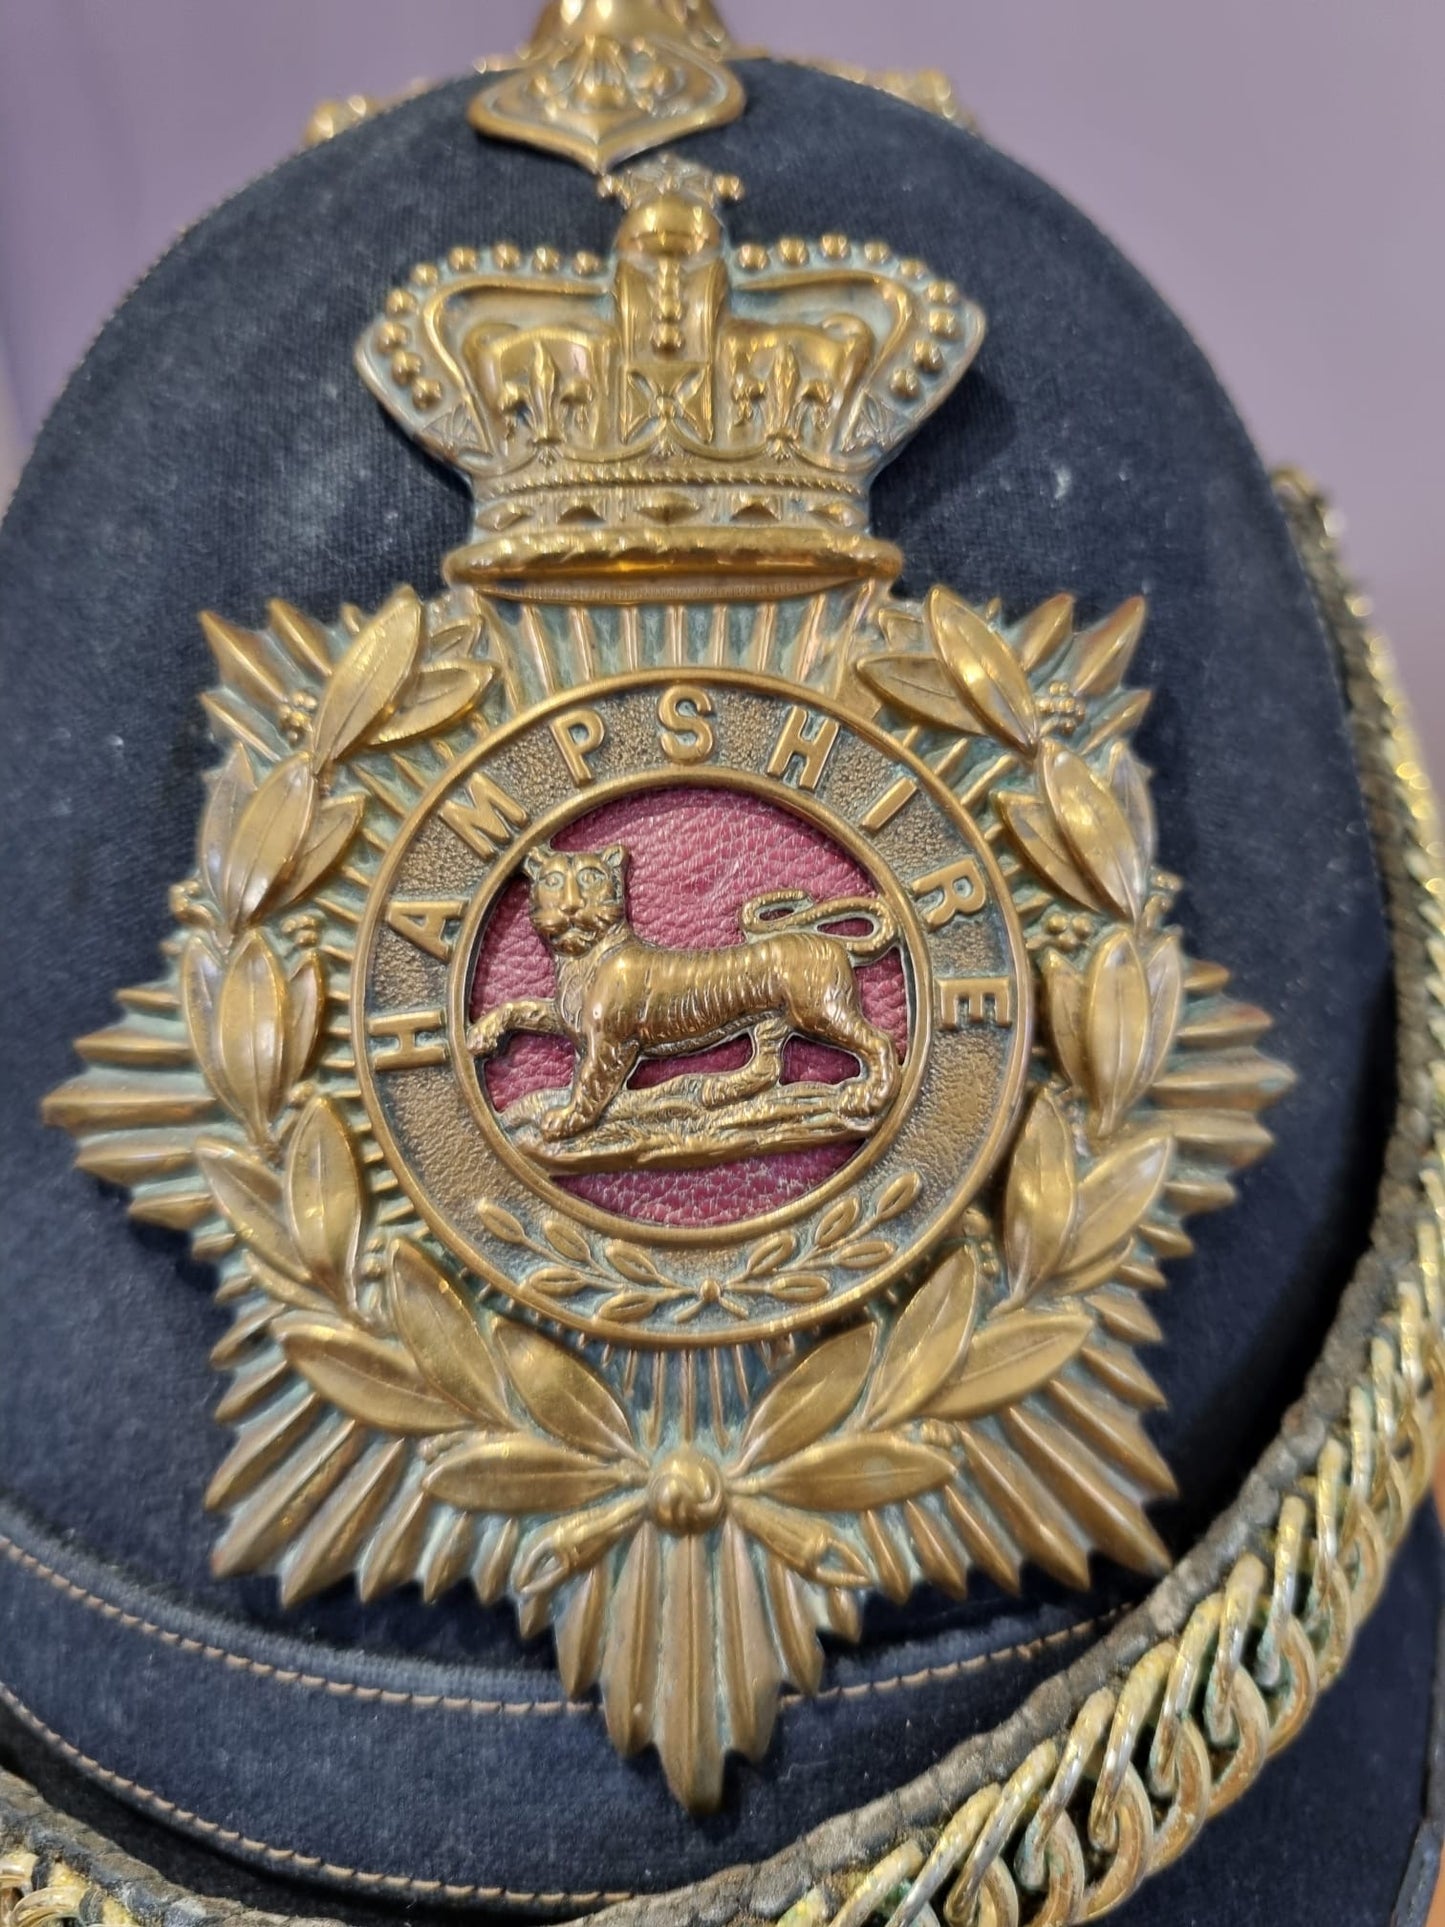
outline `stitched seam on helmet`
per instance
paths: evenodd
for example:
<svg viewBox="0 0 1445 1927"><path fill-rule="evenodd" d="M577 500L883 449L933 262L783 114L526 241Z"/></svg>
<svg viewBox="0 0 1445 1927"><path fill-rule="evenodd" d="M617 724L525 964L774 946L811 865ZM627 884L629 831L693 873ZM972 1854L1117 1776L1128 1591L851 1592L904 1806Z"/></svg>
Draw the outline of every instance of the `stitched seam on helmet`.
<svg viewBox="0 0 1445 1927"><path fill-rule="evenodd" d="M374 1704L423 1710L511 1717L600 1714L601 1709L591 1701L562 1700L502 1701L385 1689L286 1668L180 1634L119 1607L76 1583L0 1533L0 1550L6 1558L72 1600L114 1622L179 1651L279 1684ZM1104 1629L1129 1609L1122 1607L1028 1641L941 1665L826 1689L812 1695L784 1693L782 1707L853 1700L952 1679L1013 1659L1030 1658Z"/></svg>
<svg viewBox="0 0 1445 1927"><path fill-rule="evenodd" d="M133 1780L103 1766L44 1723L7 1687L0 1683L0 1701L38 1737L83 1770L132 1801L150 1809L171 1823L221 1843L226 1847L276 1865L367 1888L460 1900L480 1899L532 1905L613 1903L634 1898L632 1891L517 1891L498 1886L447 1883L440 1880L377 1873L338 1865L293 1849L279 1848L202 1817Z"/></svg>

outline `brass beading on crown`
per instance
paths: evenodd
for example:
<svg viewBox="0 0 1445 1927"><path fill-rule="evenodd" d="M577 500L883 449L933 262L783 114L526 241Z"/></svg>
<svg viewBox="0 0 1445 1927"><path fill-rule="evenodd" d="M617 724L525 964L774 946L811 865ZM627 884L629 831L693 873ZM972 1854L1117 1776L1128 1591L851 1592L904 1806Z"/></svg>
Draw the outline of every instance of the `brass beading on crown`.
<svg viewBox="0 0 1445 1927"><path fill-rule="evenodd" d="M625 207L612 259L507 245L455 249L441 262L420 264L358 344L358 367L375 394L412 436L466 476L476 496L472 540L446 563L450 579L566 596L675 595L685 583L740 598L899 573L901 555L868 532L868 488L876 472L960 381L984 339L983 311L919 260L899 260L885 243L834 236L731 246L717 210L742 194L739 182L667 157L602 184Z"/></svg>

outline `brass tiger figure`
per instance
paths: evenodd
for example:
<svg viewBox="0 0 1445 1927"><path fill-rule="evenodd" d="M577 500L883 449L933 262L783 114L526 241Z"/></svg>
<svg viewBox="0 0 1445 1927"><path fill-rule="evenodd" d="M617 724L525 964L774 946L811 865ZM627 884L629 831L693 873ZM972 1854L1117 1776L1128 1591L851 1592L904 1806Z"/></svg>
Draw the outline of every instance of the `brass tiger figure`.
<svg viewBox="0 0 1445 1927"><path fill-rule="evenodd" d="M616 844L597 852L567 853L544 845L527 855L531 923L553 954L557 973L555 998L513 1000L494 1009L468 1029L467 1047L476 1057L489 1057L515 1031L551 1035L570 1040L579 1056L568 1100L539 1119L541 1135L550 1142L573 1138L597 1123L643 1059L689 1055L751 1032L754 1055L742 1070L702 1079L699 1101L706 1107L761 1096L780 1084L786 1040L795 1033L856 1055L863 1071L837 1089L840 1113L854 1117L875 1117L888 1106L900 1081L899 1059L891 1039L867 1020L861 1006L854 966L879 960L898 939L894 915L881 896L842 898L818 904L801 892L776 892L745 903L738 916L745 942L706 950L655 947L637 936L628 919L625 847ZM866 933L833 935L819 926L844 921L865 922Z"/></svg>

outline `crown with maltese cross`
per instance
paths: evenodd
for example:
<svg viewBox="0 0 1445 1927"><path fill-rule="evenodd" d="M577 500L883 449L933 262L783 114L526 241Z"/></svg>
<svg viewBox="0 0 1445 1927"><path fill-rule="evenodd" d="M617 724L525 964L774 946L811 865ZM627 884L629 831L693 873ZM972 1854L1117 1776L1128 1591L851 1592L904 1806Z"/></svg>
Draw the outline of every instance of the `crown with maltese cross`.
<svg viewBox="0 0 1445 1927"><path fill-rule="evenodd" d="M448 578L536 596L756 595L899 572L900 552L868 533L871 479L960 380L983 341L984 313L920 261L897 258L887 244L839 235L732 246L718 210L741 195L740 183L669 156L638 165L601 186L624 210L610 258L498 244L416 267L357 345L358 368L374 393L413 437L468 478L476 502L469 542L446 559Z"/></svg>

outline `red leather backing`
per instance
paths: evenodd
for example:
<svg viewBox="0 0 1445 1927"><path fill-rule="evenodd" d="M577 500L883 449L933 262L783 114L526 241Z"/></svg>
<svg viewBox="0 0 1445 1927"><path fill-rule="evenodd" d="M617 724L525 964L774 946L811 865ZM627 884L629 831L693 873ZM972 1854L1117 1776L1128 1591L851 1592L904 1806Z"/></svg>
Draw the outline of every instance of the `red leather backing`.
<svg viewBox="0 0 1445 1927"><path fill-rule="evenodd" d="M609 803L581 818L556 840L560 847L578 851L620 842L630 851L629 902L633 928L647 941L664 946L720 946L739 943L739 908L750 898L779 888L804 889L818 900L872 891L876 884L838 845L800 817L755 797L721 790L676 788ZM600 1208L646 1223L680 1226L733 1222L788 1203L827 1179L853 1154L855 1146L842 1144L769 1155L693 1172L616 1172L566 1180L566 1188ZM551 958L527 919L527 883L519 878L504 894L485 931L473 987L474 1017L509 998L552 995L555 980ZM488 1096L499 1111L533 1090L566 1085L575 1060L571 1047L552 1038L515 1036L484 1072ZM909 1018L903 969L896 952L857 972L864 1013L906 1053ZM857 1073L856 1060L844 1053L796 1038L786 1047L785 1081L839 1081ZM748 1060L749 1044L743 1038L716 1050L641 1066L632 1081L637 1087L688 1071L737 1068Z"/></svg>

